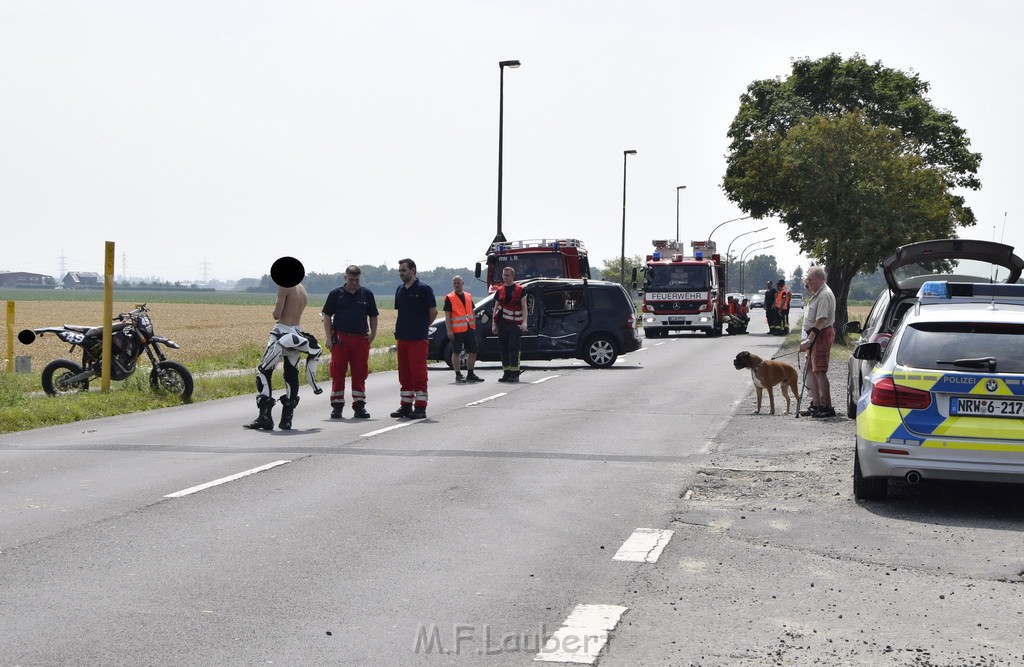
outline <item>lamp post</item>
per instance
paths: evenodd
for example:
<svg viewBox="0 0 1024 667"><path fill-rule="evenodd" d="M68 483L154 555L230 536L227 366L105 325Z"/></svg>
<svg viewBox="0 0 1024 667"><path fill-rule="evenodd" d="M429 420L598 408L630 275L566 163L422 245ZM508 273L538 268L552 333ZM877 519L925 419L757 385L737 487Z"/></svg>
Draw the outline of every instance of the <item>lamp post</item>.
<svg viewBox="0 0 1024 667"><path fill-rule="evenodd" d="M714 227L711 232L708 236L707 241L710 242L713 235L715 231L722 226L728 223L743 220L749 219L753 216L747 215L749 216L745 216L728 220L721 223Z"/></svg>
<svg viewBox="0 0 1024 667"><path fill-rule="evenodd" d="M625 240L626 218L626 177L627 159L629 155L634 155L638 152L635 150L623 150L623 192L622 215L622 235L620 265L620 283L625 285Z"/></svg>
<svg viewBox="0 0 1024 667"><path fill-rule="evenodd" d="M494 239L494 243L498 243L506 241L502 231L502 193L503 159L503 73L505 67L516 68L520 67L520 61L516 60L499 61L500 80L499 95L499 126L498 149L497 197L497 231Z"/></svg>
<svg viewBox="0 0 1024 667"><path fill-rule="evenodd" d="M679 195L681 190L686 189L685 185L677 186L676 191L677 191L676 222L676 239L677 249L679 242L680 238L679 229L679 218L680 202Z"/></svg>
<svg viewBox="0 0 1024 667"><path fill-rule="evenodd" d="M726 276L727 289L728 289L731 277L731 247L735 240L746 235L766 230L766 226L761 228L743 233L733 238L728 245L727 249L726 258L727 263L726 265L727 269Z"/></svg>
<svg viewBox="0 0 1024 667"><path fill-rule="evenodd" d="M763 250L774 246L772 242L776 239L771 238L769 239L763 239L750 244L740 253L741 269L741 292L745 292L745 259L748 249ZM753 247L764 243L771 243L770 245L757 248L753 248Z"/></svg>

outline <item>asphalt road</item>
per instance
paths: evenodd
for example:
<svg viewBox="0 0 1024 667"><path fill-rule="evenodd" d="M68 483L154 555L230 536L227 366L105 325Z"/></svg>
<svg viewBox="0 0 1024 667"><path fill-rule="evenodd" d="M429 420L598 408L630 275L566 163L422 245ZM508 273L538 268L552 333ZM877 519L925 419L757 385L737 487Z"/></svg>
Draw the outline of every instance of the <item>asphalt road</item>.
<svg viewBox="0 0 1024 667"><path fill-rule="evenodd" d="M386 417L399 404L396 374L373 374L368 385L370 420L328 420L327 397L303 393L291 432L251 432L240 427L256 415L251 396L0 436L0 665L143 664L522 665L539 658L607 664L1013 664L1023 662L1019 490L989 485L898 488L886 503L856 504L850 491L853 422L748 414L754 403L749 373L734 371L731 360L740 349L771 357L780 343L757 322L751 335L713 339L691 334L653 341L604 372L573 361L528 364L521 385L499 385L495 367L483 364L484 384L459 386L440 364L431 373L429 419L413 423ZM614 559L637 529L640 541L622 550L651 563ZM835 372L833 395L840 404L842 373Z"/></svg>

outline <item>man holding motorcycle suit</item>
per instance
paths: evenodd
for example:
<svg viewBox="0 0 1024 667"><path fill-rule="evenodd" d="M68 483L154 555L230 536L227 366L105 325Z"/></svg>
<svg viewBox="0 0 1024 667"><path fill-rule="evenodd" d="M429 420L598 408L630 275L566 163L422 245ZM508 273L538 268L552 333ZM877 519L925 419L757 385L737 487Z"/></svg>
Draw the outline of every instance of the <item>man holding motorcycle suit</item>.
<svg viewBox="0 0 1024 667"><path fill-rule="evenodd" d="M306 354L306 378L316 395L323 391L315 382L315 373L322 350L314 336L300 330L300 320L308 300L307 292L301 283L290 287L279 286L273 316L277 323L271 332L267 347L260 364L256 369L257 403L259 415L254 421L243 426L250 429L273 430L274 424L271 412L276 401L272 397L271 376L279 361L284 360L285 396L281 397L282 411L279 427L283 430L291 429L293 413L299 401L298 392L299 379L298 366L300 352Z"/></svg>

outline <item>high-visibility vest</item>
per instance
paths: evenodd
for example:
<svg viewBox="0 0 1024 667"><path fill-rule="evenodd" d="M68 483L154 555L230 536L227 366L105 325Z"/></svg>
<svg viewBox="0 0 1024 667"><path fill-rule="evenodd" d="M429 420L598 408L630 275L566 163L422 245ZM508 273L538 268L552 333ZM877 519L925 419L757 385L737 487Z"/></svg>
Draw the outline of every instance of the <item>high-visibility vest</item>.
<svg viewBox="0 0 1024 667"><path fill-rule="evenodd" d="M498 288L496 295L496 302L499 308L496 316L505 321L516 323L520 323L525 322L523 308L524 290L519 283L514 284L510 294L507 286L503 285Z"/></svg>
<svg viewBox="0 0 1024 667"><path fill-rule="evenodd" d="M790 310L791 292L788 287L785 287L777 292L775 303L775 307L780 310Z"/></svg>
<svg viewBox="0 0 1024 667"><path fill-rule="evenodd" d="M471 294L464 291L461 298L454 290L447 295L448 300L451 305L451 332L456 333L464 332L470 329L475 329L475 321L473 303ZM466 298L464 302L462 297Z"/></svg>

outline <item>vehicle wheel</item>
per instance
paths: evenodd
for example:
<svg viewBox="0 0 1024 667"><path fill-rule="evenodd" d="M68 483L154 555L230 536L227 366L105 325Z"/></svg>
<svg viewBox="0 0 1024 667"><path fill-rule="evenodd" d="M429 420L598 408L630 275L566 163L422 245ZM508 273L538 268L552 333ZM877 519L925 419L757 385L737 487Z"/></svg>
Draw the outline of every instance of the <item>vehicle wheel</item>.
<svg viewBox="0 0 1024 667"><path fill-rule="evenodd" d="M715 318L713 322L712 328L705 332L708 337L717 337L722 335L722 323Z"/></svg>
<svg viewBox="0 0 1024 667"><path fill-rule="evenodd" d="M447 341L444 345L442 349L441 355L442 359L448 368L452 369L453 367L451 359L452 349L452 345L451 341Z"/></svg>
<svg viewBox="0 0 1024 667"><path fill-rule="evenodd" d="M191 373L182 365L176 362L164 361L157 364L152 370L150 376L151 388L156 392L168 392L179 396L183 402L188 402L193 392L194 382Z"/></svg>
<svg viewBox="0 0 1024 667"><path fill-rule="evenodd" d="M584 360L593 367L598 368L609 368L614 364L618 354L614 341L609 337L605 335L598 335L588 341L584 349Z"/></svg>
<svg viewBox="0 0 1024 667"><path fill-rule="evenodd" d="M83 368L71 360L59 359L48 364L43 370L41 376L43 389L46 394L54 396L76 393L89 390L89 380L84 380L68 384L67 379L83 372Z"/></svg>
<svg viewBox="0 0 1024 667"><path fill-rule="evenodd" d="M887 496L888 480L882 477L865 478L862 474L859 459L859 455L855 449L854 474L854 479L853 486L855 500L878 500L883 499Z"/></svg>
<svg viewBox="0 0 1024 667"><path fill-rule="evenodd" d="M847 394L847 416L851 419L856 419L857 401L856 397L853 393L852 373L848 373ZM860 387L860 383L858 383L856 387Z"/></svg>

